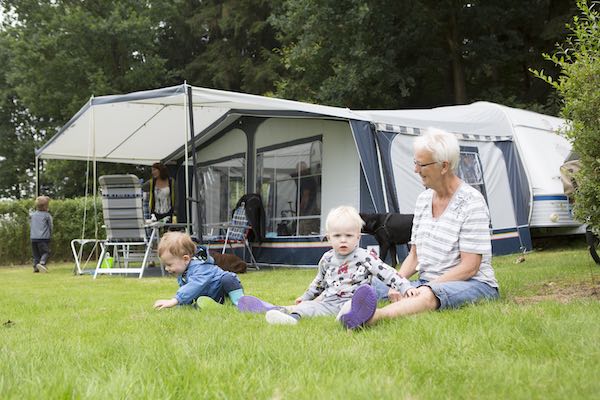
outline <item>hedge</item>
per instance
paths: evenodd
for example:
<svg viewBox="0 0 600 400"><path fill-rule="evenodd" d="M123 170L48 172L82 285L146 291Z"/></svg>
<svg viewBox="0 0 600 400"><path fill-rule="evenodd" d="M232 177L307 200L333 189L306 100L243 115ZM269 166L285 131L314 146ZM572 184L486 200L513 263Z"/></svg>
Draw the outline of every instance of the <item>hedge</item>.
<svg viewBox="0 0 600 400"><path fill-rule="evenodd" d="M86 213L85 233L83 237L88 238L95 238L95 230L94 217L97 222L97 238L105 238L105 231L102 227L103 222L101 200L96 199L96 210L94 214L94 200L90 198L75 198L77 199L50 200L49 211L53 218L54 228L51 241L51 249L50 262L73 260L70 244L71 240L77 238L82 238L83 217ZM31 253L29 214L34 211L34 199L25 200L0 200L0 264L5 265L16 264L20 265L30 263L32 258Z"/></svg>

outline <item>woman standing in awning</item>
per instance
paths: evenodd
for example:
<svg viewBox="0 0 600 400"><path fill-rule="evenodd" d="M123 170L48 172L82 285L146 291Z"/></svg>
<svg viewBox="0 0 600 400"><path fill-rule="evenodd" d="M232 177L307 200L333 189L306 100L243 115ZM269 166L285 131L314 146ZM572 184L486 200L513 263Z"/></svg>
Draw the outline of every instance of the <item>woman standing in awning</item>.
<svg viewBox="0 0 600 400"><path fill-rule="evenodd" d="M171 222L175 223L175 183L174 179L170 177L167 167L160 163L154 163L152 166L152 179L150 180L149 193L149 201L150 213L154 215L158 221L168 216Z"/></svg>

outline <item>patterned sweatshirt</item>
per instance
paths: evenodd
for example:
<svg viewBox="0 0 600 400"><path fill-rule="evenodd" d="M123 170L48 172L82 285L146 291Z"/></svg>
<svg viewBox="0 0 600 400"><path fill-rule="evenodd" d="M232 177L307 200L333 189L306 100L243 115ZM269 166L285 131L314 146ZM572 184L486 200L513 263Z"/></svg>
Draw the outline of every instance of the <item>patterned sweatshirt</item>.
<svg viewBox="0 0 600 400"><path fill-rule="evenodd" d="M315 299L319 295L323 294L325 300L332 297L351 298L358 287L362 285L371 283L372 277L376 277L388 286L404 294L411 286L408 280L400 276L397 271L380 260L375 252L370 252L358 246L354 251L345 256L338 255L333 249L325 253L319 262L317 275L306 291L301 297L303 301Z"/></svg>

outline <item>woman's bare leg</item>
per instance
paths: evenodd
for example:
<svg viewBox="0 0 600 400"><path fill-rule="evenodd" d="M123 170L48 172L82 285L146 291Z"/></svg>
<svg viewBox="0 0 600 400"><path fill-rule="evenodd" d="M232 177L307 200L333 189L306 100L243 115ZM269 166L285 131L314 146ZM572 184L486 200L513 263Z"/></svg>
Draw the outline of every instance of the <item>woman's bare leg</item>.
<svg viewBox="0 0 600 400"><path fill-rule="evenodd" d="M372 325L383 319L388 319L430 311L437 309L439 306L439 301L430 288L426 286L422 286L418 288L419 294L416 296L404 298L396 302L376 310L374 315L367 323L367 325Z"/></svg>

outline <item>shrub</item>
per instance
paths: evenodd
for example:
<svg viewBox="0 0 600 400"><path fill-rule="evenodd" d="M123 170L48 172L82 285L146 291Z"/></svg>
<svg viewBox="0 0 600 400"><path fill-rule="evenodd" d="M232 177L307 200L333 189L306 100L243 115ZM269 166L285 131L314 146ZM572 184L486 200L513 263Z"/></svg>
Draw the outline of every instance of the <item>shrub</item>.
<svg viewBox="0 0 600 400"><path fill-rule="evenodd" d="M94 199L77 198L75 199L51 200L49 210L53 218L54 228L51 243L51 260L72 260L72 255L70 245L71 240L75 238L95 238L96 225L98 229L97 237L104 238L106 233L101 227L103 223L101 201L97 199L96 206L96 211L94 211ZM31 260L31 254L29 222L29 214L34 211L34 199L14 200L0 201L0 259L3 264L25 264ZM85 230L83 232L83 217L86 213Z"/></svg>
<svg viewBox="0 0 600 400"><path fill-rule="evenodd" d="M591 7L587 0L578 0L577 5L582 15L573 17L573 24L567 26L572 32L563 45L557 46L557 50L553 55L544 54L545 58L560 67L562 73L556 81L542 71L531 71L537 76L553 86L564 100L564 104L561 115L572 122L570 128L566 133L572 140L574 150L580 155L581 169L577 177L578 189L575 195L575 214L578 219L586 222L596 228L600 228L600 59L600 2L593 0Z"/></svg>

